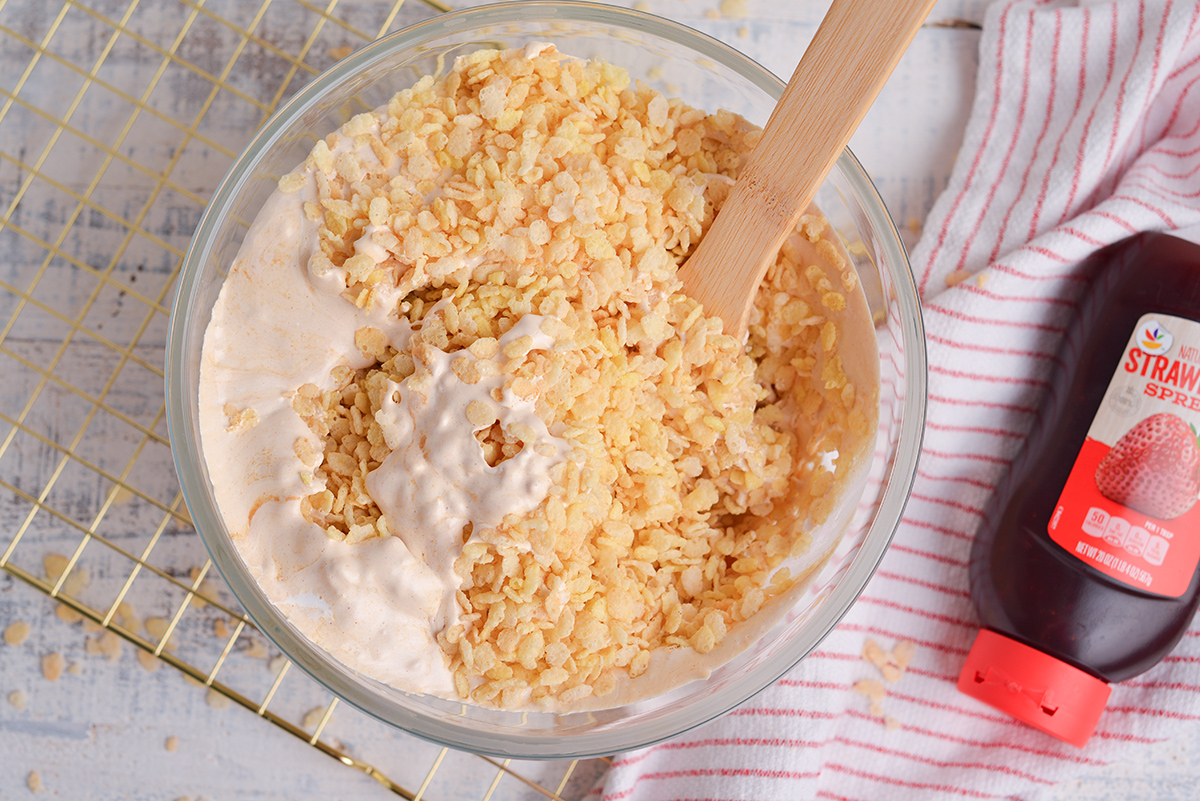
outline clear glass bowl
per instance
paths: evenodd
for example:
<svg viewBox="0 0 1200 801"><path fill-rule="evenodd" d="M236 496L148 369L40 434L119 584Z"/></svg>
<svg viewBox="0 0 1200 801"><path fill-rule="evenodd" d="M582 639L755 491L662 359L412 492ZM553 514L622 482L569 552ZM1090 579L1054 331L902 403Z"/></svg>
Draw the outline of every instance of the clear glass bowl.
<svg viewBox="0 0 1200 801"><path fill-rule="evenodd" d="M878 564L900 520L915 472L925 411L926 371L923 331L916 291L902 243L872 183L849 150L843 153L816 200L848 245L876 320L881 379L879 432L864 494L846 501L850 522L840 544L793 609L742 654L701 680L648 700L607 710L566 713L500 711L400 692L348 669L295 630L259 589L233 545L214 502L198 425L198 382L201 345L217 294L249 225L280 178L304 159L315 142L357 113L375 108L426 74L444 73L455 57L486 47L515 47L550 40L568 55L602 59L629 69L630 75L704 110L730 109L763 126L783 88L783 82L738 52L694 30L646 14L601 5L564 2L529 2L494 5L447 14L388 36L356 52L311 82L263 126L229 171L206 209L185 258L171 322L166 369L169 430L178 474L193 521L223 577L260 629L298 666L339 697L375 717L417 735L450 746L503 757L560 758L608 754L658 742L715 718L766 687L816 647L860 594Z"/></svg>

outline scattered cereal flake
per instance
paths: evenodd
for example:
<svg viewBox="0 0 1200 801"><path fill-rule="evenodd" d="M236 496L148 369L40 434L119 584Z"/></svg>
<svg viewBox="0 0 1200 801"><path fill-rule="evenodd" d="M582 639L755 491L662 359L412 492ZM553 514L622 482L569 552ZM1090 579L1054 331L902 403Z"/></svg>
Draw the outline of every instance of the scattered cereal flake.
<svg viewBox="0 0 1200 801"><path fill-rule="evenodd" d="M869 713L873 716L883 718L885 713L884 714L883 708L880 702L873 700L869 706Z"/></svg>
<svg viewBox="0 0 1200 801"><path fill-rule="evenodd" d="M111 661L118 660L123 647L121 638L112 631L105 630L96 637L85 640L85 652L90 656L105 656Z"/></svg>
<svg viewBox="0 0 1200 801"><path fill-rule="evenodd" d="M21 620L17 620L8 625L5 629L3 635L4 642L9 645L16 646L22 644L29 636L31 629L29 622Z"/></svg>
<svg viewBox="0 0 1200 801"><path fill-rule="evenodd" d="M139 648L136 653L137 660L144 670L151 672L157 671L161 665L161 660L148 651L143 650Z"/></svg>
<svg viewBox="0 0 1200 801"><path fill-rule="evenodd" d="M192 686L199 687L203 687L205 686L203 682L184 672L182 675L185 682L186 683Z"/></svg>
<svg viewBox="0 0 1200 801"><path fill-rule="evenodd" d="M84 615L73 608L63 603L59 603L55 611L57 617L68 624L72 624L80 622L84 619Z"/></svg>
<svg viewBox="0 0 1200 801"><path fill-rule="evenodd" d="M7 699L8 703L18 711L24 711L27 707L27 694L22 690L14 690L8 694Z"/></svg>
<svg viewBox="0 0 1200 801"><path fill-rule="evenodd" d="M745 18L748 14L748 0L721 0L719 7L720 12L726 19L740 19Z"/></svg>
<svg viewBox="0 0 1200 801"><path fill-rule="evenodd" d="M87 587L91 577L86 569L76 563L59 590L68 596L77 597ZM70 561L68 557L55 553L48 553L43 558L43 565L47 582L56 583L63 574Z"/></svg>
<svg viewBox="0 0 1200 801"><path fill-rule="evenodd" d="M302 722L302 728L310 731L314 730L321 721L326 711L326 707L319 706L311 709L304 715Z"/></svg>
<svg viewBox="0 0 1200 801"><path fill-rule="evenodd" d="M116 661L120 656L123 646L123 640L114 632L110 631L106 631L99 636L99 644L100 652L104 655L111 661Z"/></svg>
<svg viewBox="0 0 1200 801"><path fill-rule="evenodd" d="M867 639L863 647L863 658L877 668L885 680L894 683L900 679L910 663L916 647L909 639L898 642L892 651L884 651L873 639Z"/></svg>
<svg viewBox="0 0 1200 801"><path fill-rule="evenodd" d="M206 698L207 705L214 709L222 710L230 707L232 703L230 699L213 688L209 688Z"/></svg>
<svg viewBox="0 0 1200 801"><path fill-rule="evenodd" d="M57 580L62 574L69 562L68 557L55 553L48 553L43 558L43 565L46 579L53 582Z"/></svg>
<svg viewBox="0 0 1200 801"><path fill-rule="evenodd" d="M884 725L886 730L891 731L898 729L901 727L900 721L892 715L884 715Z"/></svg>
<svg viewBox="0 0 1200 801"><path fill-rule="evenodd" d="M961 283L965 280L970 277L970 273L966 270L960 269L952 272L947 275L945 281L947 287L953 287Z"/></svg>
<svg viewBox="0 0 1200 801"><path fill-rule="evenodd" d="M79 662L71 662L66 669L68 673L74 676L78 676L82 674L83 670L83 665Z"/></svg>
<svg viewBox="0 0 1200 801"><path fill-rule="evenodd" d="M140 628L141 623L133 606L126 601L122 601L118 605L115 617L119 623L131 631L135 632Z"/></svg>
<svg viewBox="0 0 1200 801"><path fill-rule="evenodd" d="M864 643L862 651L862 658L878 668L885 664L887 660L886 654L880 646L872 639L868 638Z"/></svg>
<svg viewBox="0 0 1200 801"><path fill-rule="evenodd" d="M65 661L62 655L57 652L52 652L43 656L41 660L41 670L44 678L49 681L53 682L58 680L61 676L65 667Z"/></svg>
<svg viewBox="0 0 1200 801"><path fill-rule="evenodd" d="M855 692L868 698L874 703L880 702L886 695L886 689L882 683L873 679L865 679L855 682L852 688Z"/></svg>
<svg viewBox="0 0 1200 801"><path fill-rule="evenodd" d="M148 634L157 641L161 642L166 635L170 624L169 620L159 617L150 617L145 620L144 625ZM174 650L175 644L169 639L164 647L164 650Z"/></svg>
<svg viewBox="0 0 1200 801"><path fill-rule="evenodd" d="M327 52L328 57L333 60L336 61L343 59L350 55L354 49L351 45L344 45L334 48L330 48Z"/></svg>
<svg viewBox="0 0 1200 801"><path fill-rule="evenodd" d="M251 639L247 647L244 652L246 656L258 659L267 659L269 656L269 652L266 646L262 641L255 639Z"/></svg>
<svg viewBox="0 0 1200 801"><path fill-rule="evenodd" d="M104 630L104 627L99 623L89 618L85 617L82 622L83 624L82 628L85 633L95 633Z"/></svg>
<svg viewBox="0 0 1200 801"><path fill-rule="evenodd" d="M223 639L227 639L230 635L230 631L227 622L222 618L218 618L213 621L212 631L214 636Z"/></svg>
<svg viewBox="0 0 1200 801"><path fill-rule="evenodd" d="M893 648L892 653L897 665L903 670L909 666L915 653L915 644L910 640L906 640L899 641Z"/></svg>
<svg viewBox="0 0 1200 801"><path fill-rule="evenodd" d="M271 673L277 675L288 664L288 660L284 655L280 654L273 658L268 663L268 668Z"/></svg>
<svg viewBox="0 0 1200 801"><path fill-rule="evenodd" d="M649 3L644 0L640 0L634 4L632 9L644 12L649 12L651 8Z"/></svg>
<svg viewBox="0 0 1200 801"><path fill-rule="evenodd" d="M714 20L720 19L720 12L716 9L707 9L704 13L704 15L707 19Z"/></svg>
<svg viewBox="0 0 1200 801"><path fill-rule="evenodd" d="M918 235L923 231L923 224L921 219L915 216L908 219L907 226L911 233Z"/></svg>
<svg viewBox="0 0 1200 801"><path fill-rule="evenodd" d="M737 29L736 34L738 38L745 39L749 37L750 30L748 26L742 26Z"/></svg>
<svg viewBox="0 0 1200 801"><path fill-rule="evenodd" d="M196 586L196 590L191 599L191 605L197 609L202 609L206 607L207 603L203 596L207 596L211 597L212 585L206 580L202 581L197 587L197 582L201 574L201 568L197 567L192 567L189 571L189 579L193 587Z"/></svg>
<svg viewBox="0 0 1200 801"><path fill-rule="evenodd" d="M169 752L175 752L178 747L178 737L174 736L168 736L165 741L165 750Z"/></svg>
<svg viewBox="0 0 1200 801"><path fill-rule="evenodd" d="M976 275L976 283L979 288L985 286L989 279L989 274L982 272Z"/></svg>
<svg viewBox="0 0 1200 801"><path fill-rule="evenodd" d="M43 780L37 771L32 771L27 775L26 783L30 791L35 794L41 792L44 788Z"/></svg>

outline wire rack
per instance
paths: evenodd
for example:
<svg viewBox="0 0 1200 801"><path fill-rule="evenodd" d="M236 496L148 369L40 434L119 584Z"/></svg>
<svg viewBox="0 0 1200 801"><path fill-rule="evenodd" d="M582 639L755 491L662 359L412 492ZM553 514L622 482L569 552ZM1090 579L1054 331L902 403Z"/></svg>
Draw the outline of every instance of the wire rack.
<svg viewBox="0 0 1200 801"><path fill-rule="evenodd" d="M270 649L208 562L183 505L165 432L162 366L170 301L186 243L212 190L249 137L277 106L328 65L388 31L448 9L437 0L420 3L314 0L0 0L0 538L0 570L56 600L58 617L81 628L89 652L114 654L127 641L147 671L168 664L208 691L210 703L231 701L408 799L432 798L466 759L485 775L479 798L565 798L580 794L603 762L522 765L454 752L388 731L411 749L405 776L390 776L351 754L336 737L339 718L362 715L339 702Z"/></svg>

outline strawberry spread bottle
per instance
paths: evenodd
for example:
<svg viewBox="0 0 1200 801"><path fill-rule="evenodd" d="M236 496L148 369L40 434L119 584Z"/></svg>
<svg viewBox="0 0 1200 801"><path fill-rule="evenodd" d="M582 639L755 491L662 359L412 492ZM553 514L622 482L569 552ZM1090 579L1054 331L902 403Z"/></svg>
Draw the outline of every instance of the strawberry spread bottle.
<svg viewBox="0 0 1200 801"><path fill-rule="evenodd" d="M1087 742L1109 697L1109 685L1148 670L1171 650L1186 630L1200 600L1200 446L1200 246L1166 235L1147 233L1102 250L1087 265L1093 280L1054 365L1055 380L1025 448L993 499L971 551L970 574L973 599L983 625L957 683L959 690L1079 747Z"/></svg>

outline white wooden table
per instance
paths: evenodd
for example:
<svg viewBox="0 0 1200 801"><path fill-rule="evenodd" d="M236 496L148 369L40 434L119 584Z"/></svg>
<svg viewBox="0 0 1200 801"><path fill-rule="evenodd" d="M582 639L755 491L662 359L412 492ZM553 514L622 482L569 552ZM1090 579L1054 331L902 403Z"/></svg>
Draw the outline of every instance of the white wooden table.
<svg viewBox="0 0 1200 801"><path fill-rule="evenodd" d="M172 617L206 556L181 511L161 417L161 366L172 272L207 195L274 100L295 90L306 71L279 54L300 52L319 70L362 42L347 26L372 35L389 23L390 2L344 1L324 20L309 0L142 0L0 0L0 318L0 556L19 535L8 562L40 578L45 553L71 555L89 528L136 557L153 542L152 556L127 595L138 617ZM57 603L11 575L0 573L0 628L17 619L31 623L30 637L19 646L0 644L0 798L25 798L30 772L38 773L46 797L77 799L382 799L394 797L375 780L340 764L243 708L222 707L170 666L147 672L128 643L110 660L99 634L57 617ZM972 97L979 32L968 24L982 20L985 0L942 0L851 145L876 182L909 246L951 169ZM342 707L332 713L321 737L412 790L434 799L545 798L492 763L413 740ZM746 52L778 75L789 76L826 3L770 0L649 0L638 7L694 26ZM1086 775L1054 790L1059 799L1195 798L1192 750L1179 744ZM210 606L179 621L179 659L210 663L232 642L221 678L248 695L264 693L273 681L270 649L252 635L218 637L227 615ZM106 607L126 583L128 558L92 542L79 555L93 578L80 597ZM303 678L272 699L271 710L311 732L329 699ZM554 790L561 785L567 764L510 764L507 769ZM580 798L605 766L593 761L575 766L562 797ZM391 28L434 13L417 0L407 0ZM43 677L42 657L57 653L68 669L54 683ZM229 592L213 583L203 590L237 612ZM15 692L25 695L23 711L3 699Z"/></svg>

